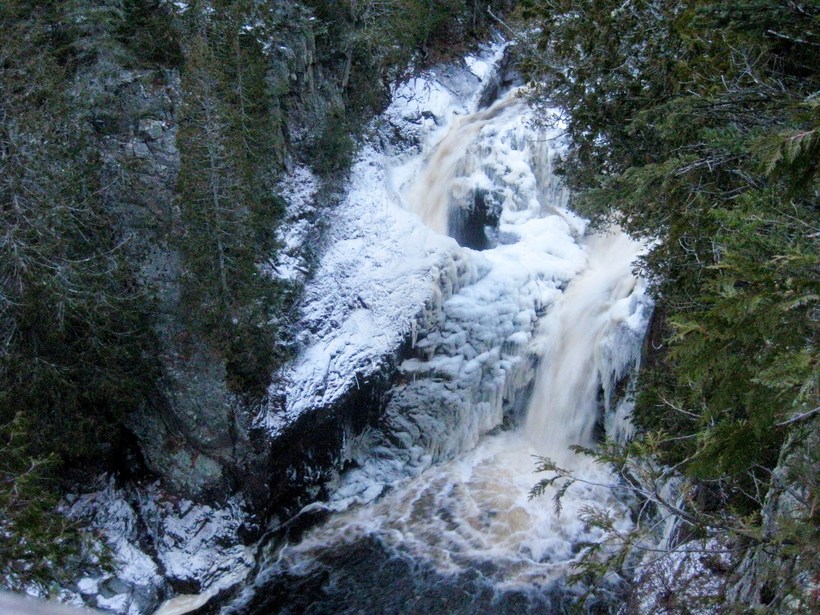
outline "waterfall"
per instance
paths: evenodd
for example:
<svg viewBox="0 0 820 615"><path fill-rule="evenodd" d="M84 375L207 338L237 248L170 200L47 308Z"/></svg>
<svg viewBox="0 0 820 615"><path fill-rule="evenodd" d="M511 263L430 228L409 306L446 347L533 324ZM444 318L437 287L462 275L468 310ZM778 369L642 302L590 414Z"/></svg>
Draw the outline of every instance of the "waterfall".
<svg viewBox="0 0 820 615"><path fill-rule="evenodd" d="M607 485L616 483L609 470L570 453L571 444L593 445L596 424L622 421L627 412L618 385L636 367L651 305L643 281L631 271L643 245L616 229L590 236L583 220L566 209L567 192L552 170L561 148L560 129L535 128L527 103L514 90L484 110L438 108L435 123L425 124L421 92L435 92L425 100L440 100L445 90L430 82L396 98L417 105L400 129L419 138L422 147L388 154L366 149L353 171L346 223L352 226L345 249L355 246L368 261L382 259L366 271L380 276L375 293L365 280L346 324L379 318L375 305L394 301L384 282L389 271L405 278L404 289L429 284L429 296L407 333L413 352L401 364L379 425L351 438L346 451L349 468L332 487L329 496L309 509L333 511L328 520L289 544L272 546L252 587L233 606L236 613L507 613L551 612L575 589L562 585L582 542L600 539L599 531L577 520L582 510L592 504L609 508L620 530L630 528L628 508ZM549 456L600 487L577 482L564 495L562 515L555 515L548 495L530 500L535 455ZM344 264L345 285L356 279L353 257L331 251L324 262ZM356 338L351 336L331 347L354 356ZM316 369L305 358L303 372L327 375L341 368ZM333 295L316 291L317 298L339 310ZM358 329L381 332L382 324Z"/></svg>
<svg viewBox="0 0 820 615"><path fill-rule="evenodd" d="M565 465L574 459L568 447L575 444L586 446L592 445L592 432L598 413L598 393L613 373L619 378L635 359L636 347L621 348L620 365L614 365L611 356L607 365L598 351L631 314L630 305L638 281L631 270L644 245L615 228L611 233L592 236L586 243L588 254L587 267L569 286L545 321L546 345L526 419L526 435L539 453Z"/></svg>
<svg viewBox="0 0 820 615"><path fill-rule="evenodd" d="M517 90L514 90L488 108L456 119L452 127L434 147L423 169L409 190L406 199L411 209L417 213L425 225L440 234L448 234L449 228L448 220L453 193L460 187L454 180L465 172L466 153L482 129L493 123L499 123L502 118L516 113L524 103L517 95Z"/></svg>

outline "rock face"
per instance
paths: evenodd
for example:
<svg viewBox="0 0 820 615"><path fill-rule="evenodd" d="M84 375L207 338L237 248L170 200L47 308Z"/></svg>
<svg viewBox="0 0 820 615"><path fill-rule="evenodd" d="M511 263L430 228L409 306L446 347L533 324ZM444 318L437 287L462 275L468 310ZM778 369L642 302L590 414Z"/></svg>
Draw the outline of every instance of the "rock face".
<svg viewBox="0 0 820 615"><path fill-rule="evenodd" d="M321 256L301 302L297 355L281 374L281 395L271 390L271 404L260 414L256 425L272 443L270 471L272 508L294 510L313 499L348 466L362 466L368 450L391 448L398 456L384 463L418 470L434 460L445 459L475 443L478 437L501 422L503 412L522 396L532 378L534 354L529 347L537 315L551 289L565 282L580 265L580 252L564 222L556 218L556 237L567 243L551 248L567 264L557 270L549 260L549 252L532 251L534 263L542 255L551 267L505 280L508 271L501 265L489 276L493 263L426 228L398 200L425 157L420 148L459 116L471 114L489 89L497 90L503 71L504 48L496 46L470 59L473 70L466 64L438 68L396 87L391 106L374 126L371 143L362 149L350 175L350 190L327 218L327 248ZM511 172L507 185L499 178L509 170L493 167L490 142L465 156L488 160L481 174L493 174L500 186L489 195L500 203L507 198L525 219L538 180ZM452 408L450 426L471 422L473 426L447 443L448 424L426 423L423 417L442 415L444 406ZM522 160L546 154L518 141L515 122L498 146L521 149ZM392 445L379 439L383 433L405 435ZM465 167L461 171L467 177L479 171ZM359 479L344 478L352 485ZM483 309L470 308L485 302Z"/></svg>
<svg viewBox="0 0 820 615"><path fill-rule="evenodd" d="M188 331L180 311L180 293L181 259L172 242L172 236L179 224L174 188L180 167L180 153L177 147L177 113L183 100L178 70L152 70L125 74L121 81L110 84L111 94L121 99L130 111L131 121L103 140L105 166L104 175L112 178L106 198L109 208L118 214L132 257L139 263L143 281L157 292L156 332L160 345L160 360L163 377L161 388L128 423L140 442L140 447L149 468L164 478L175 491L194 497L214 496L225 492L224 466L235 446L230 427L236 404L227 393L223 361L210 350L204 341Z"/></svg>
<svg viewBox="0 0 820 615"><path fill-rule="evenodd" d="M100 489L66 505L67 514L91 526L112 550L114 571L90 570L62 595L66 601L119 613L152 613L167 596L200 592L206 587L215 592L242 579L254 560L249 547L262 531L254 511L262 513L306 481L286 479L289 468L308 466L311 474L333 462L313 456L304 447L305 439L337 441L337 431L349 428L336 425L319 411L313 420L325 426L326 433L306 427L304 436L274 442L253 423L260 407L229 392L224 358L208 341L188 327L181 301L182 258L173 239L183 228L175 190L182 157L178 145L180 111L186 100L179 69L106 70L104 80L96 71L103 69L92 65L78 77L79 89L91 84L103 90L100 101L118 100L116 108L106 110L113 118L99 136L107 208L120 223L130 258L137 263L144 283L156 292L155 332L159 343L161 380L156 391L127 422L138 443L138 458L160 482L116 485L109 481ZM283 0L271 8L282 27L265 35L267 108L275 126L270 171L277 174L290 170L279 189L290 203L278 237L284 246L275 263L266 264L269 255L259 255L260 268L270 275L301 285L309 272L309 258L318 244L318 179L298 163L331 120L344 114L345 99L336 55L317 60L316 32L320 25L302 3ZM353 407L371 403L370 398L352 396Z"/></svg>
<svg viewBox="0 0 820 615"><path fill-rule="evenodd" d="M382 416L401 362L412 356L417 334L440 317L443 301L472 275L452 240L421 238L436 244L423 268L408 259L405 273L388 272L360 235L384 223L369 200L357 203L366 216L351 227L348 211L334 210L333 180L320 180L304 163L315 155L317 136L337 130L347 102L344 55L317 52L316 34L323 27L300 2L283 1L272 7L282 27L265 33L267 106L278 131L274 136L271 170L282 175L277 188L288 206L282 224L276 231L281 250L270 263L260 254L260 272L299 286L315 278L297 307L302 316L287 315L295 338L295 359L275 376L263 408L229 392L224 358L207 340L187 327L180 297L184 264L173 238L183 225L175 189L183 158L178 145L180 114L186 95L177 69L109 70L101 81L91 65L80 78L104 89L102 100L119 100L112 119L98 137L107 187L106 205L119 221L129 253L146 284L155 290L161 386L127 422L138 443L138 458L162 483L107 484L65 505L69 515L91 525L113 550L114 572L89 571L64 593L67 601L121 613L151 613L163 599L179 593L217 592L245 576L253 559L247 547L263 532L254 511L282 522L317 495L350 461L353 442ZM494 97L501 74L484 59L478 69L454 68L443 82L461 94ZM444 119L420 110L417 119L398 118L404 133L395 126L379 129L384 148L402 147L418 150L420 136ZM397 247L390 259L400 262L403 248Z"/></svg>
<svg viewBox="0 0 820 615"><path fill-rule="evenodd" d="M121 101L122 116L101 140L105 177L111 178L106 196L107 206L120 220L132 258L139 263L144 282L156 291L156 332L160 345L161 387L129 421L149 470L160 476L170 491L190 498L223 501L238 489L254 492L264 501L267 488L259 481L247 481L245 477L260 474L268 453L264 444L251 441L251 420L257 409L231 393L226 384L225 358L206 340L187 326L180 300L183 263L171 237L180 230L180 213L175 198L175 185L182 160L177 146L178 118L184 95L178 70L123 71L103 82L107 97ZM281 29L267 34L269 113L279 129L270 164L280 170L291 166L333 115L344 112L344 100L335 64L323 65L316 61L315 28L319 25L299 2L279 2L275 8ZM82 77L94 82L93 73Z"/></svg>
<svg viewBox="0 0 820 615"><path fill-rule="evenodd" d="M238 537L257 531L240 498L232 498L225 506L218 509L176 497L161 489L158 483L140 487L117 487L114 480L105 478L97 491L72 499L64 509L68 517L93 526L110 548L114 570L89 569L74 584L63 589L63 599L79 606L85 605L107 611L137 615L153 612L162 600L171 595L199 592L203 587L209 587L214 593L243 579L254 563L253 551L241 543Z"/></svg>

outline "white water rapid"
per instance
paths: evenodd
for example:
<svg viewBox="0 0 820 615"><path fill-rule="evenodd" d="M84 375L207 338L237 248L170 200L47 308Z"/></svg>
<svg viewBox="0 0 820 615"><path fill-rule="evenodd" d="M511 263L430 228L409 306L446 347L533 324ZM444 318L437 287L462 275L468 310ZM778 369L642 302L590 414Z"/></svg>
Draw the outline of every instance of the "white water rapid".
<svg viewBox="0 0 820 615"><path fill-rule="evenodd" d="M533 474L535 455L548 456L586 480L603 485L617 484L608 470L568 450L571 444L592 445L592 430L599 413L598 392L611 385L610 376L618 370L607 350L628 317L637 281L630 269L642 246L619 231L590 237L585 243L588 265L571 283L542 323L539 343L544 350L523 426L487 435L473 449L448 462L426 468L419 476L401 483L375 502L337 515L297 543L279 551L276 567L292 575L315 574L327 567L350 567L348 558L324 560L335 549L351 549L352 558L373 560L374 567L396 565L398 575L412 575L427 567L453 584L468 583L470 596L480 596L482 589L490 592L483 601L470 599L447 612L491 613L513 595L525 605L523 612L548 612L556 605L543 597L543 592L568 574L570 565L577 557L577 543L599 539L601 535L577 519L586 506L607 507L620 522L619 530L630 528L628 509L609 488L578 484L565 493L561 515L554 514L551 492L532 500L528 494L540 476ZM423 612L422 602L405 610L390 601L382 610L369 600L366 612ZM453 590L446 582L435 588L435 592L447 594ZM480 588L469 573L481 570ZM635 349L625 349L631 361ZM345 576L338 583L354 583Z"/></svg>
<svg viewBox="0 0 820 615"><path fill-rule="evenodd" d="M610 509L623 530L629 527L629 511L609 487L615 480L608 470L570 452L571 444L592 445L603 424L611 434L625 432L629 403L623 396L623 381L636 366L651 304L632 268L643 247L617 229L589 236L585 222L566 209L567 192L551 171L562 146L560 130L534 129L529 108L514 90L486 109L468 109L480 96L467 97L430 76L398 90L387 119L419 142L419 146L388 154L367 148L354 169L347 209L348 230L325 257L317 277L341 274L344 285L365 270L371 281L357 286L357 299L334 341L310 346L290 378L298 384L294 415L307 405L310 384L323 374L321 393L326 399L339 363L325 355L356 361L360 350L388 338L390 317L380 320L380 304L415 309L391 317L398 322L410 315L413 351L401 364L380 425L350 440L347 453L351 468L342 475L327 501L308 508L334 511L326 522L306 532L298 541L272 549L255 582L232 613L546 613L559 611L573 589L560 582L578 557L579 543L600 537L577 517L590 504ZM598 486L578 482L564 495L562 514L555 515L549 494L532 500L528 493L541 476L534 474L534 455L547 456ZM317 291L313 305L324 315L340 308L333 292ZM409 297L427 291L420 317Z"/></svg>

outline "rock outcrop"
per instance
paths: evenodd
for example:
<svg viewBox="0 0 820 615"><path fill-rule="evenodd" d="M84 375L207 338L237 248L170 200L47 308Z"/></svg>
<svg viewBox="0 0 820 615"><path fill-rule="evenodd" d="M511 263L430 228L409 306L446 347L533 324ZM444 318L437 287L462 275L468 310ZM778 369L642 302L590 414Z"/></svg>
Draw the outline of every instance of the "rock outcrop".
<svg viewBox="0 0 820 615"><path fill-rule="evenodd" d="M137 437L148 468L161 477L169 491L195 499L221 501L242 489L265 499L265 486L246 479L260 473L267 455L265 444L251 441L251 423L258 406L230 392L226 380L225 357L187 323L180 299L181 256L171 240L172 233L179 232L180 214L175 198L175 184L180 167L180 153L177 146L178 116L184 95L177 70L157 70L132 76L115 91L133 111L133 121L120 132L105 139L107 174L127 173L129 181L116 184L122 188L107 195L113 209L120 212L126 234L134 238L132 249L147 284L157 291L158 316L156 326L163 379L157 395L145 403L141 411L130 418L129 425ZM268 108L275 128L271 167L282 170L305 155L305 149L333 114L344 113L344 100L333 65L323 66L316 59L315 19L298 2L281 2L275 8L281 29L264 33L271 38L266 43Z"/></svg>

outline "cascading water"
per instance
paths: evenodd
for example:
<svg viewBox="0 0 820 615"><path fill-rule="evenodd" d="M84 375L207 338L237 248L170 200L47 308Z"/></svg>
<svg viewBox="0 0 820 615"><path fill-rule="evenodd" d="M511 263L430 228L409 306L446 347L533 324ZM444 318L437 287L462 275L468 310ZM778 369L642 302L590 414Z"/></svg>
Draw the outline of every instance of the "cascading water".
<svg viewBox="0 0 820 615"><path fill-rule="evenodd" d="M630 269L644 247L617 229L609 234L592 236L586 243L588 257L586 269L569 286L555 308L545 319L546 345L526 420L526 435L540 455L549 457L561 464L571 464L577 460L568 447L574 444L589 446L592 442L592 433L598 414L598 391L610 384L611 378L598 351L632 313L631 298L638 282Z"/></svg>
<svg viewBox="0 0 820 615"><path fill-rule="evenodd" d="M455 194L462 192L470 193L471 185L464 186L456 179L464 175L466 160L465 153L482 129L496 122L499 123L511 115L519 114L524 101L511 93L487 109L459 118L441 140L434 147L422 171L406 194L406 201L419 216L426 226L440 234L448 234L449 224L450 204Z"/></svg>
<svg viewBox="0 0 820 615"><path fill-rule="evenodd" d="M364 435L350 454L355 466L342 479L324 507L336 511L326 523L307 532L297 543L276 547L269 555L250 590L234 605L232 613L516 613L553 612L573 590L560 583L578 556L578 543L600 537L576 518L590 504L608 507L626 530L629 512L608 487L577 483L564 495L562 515L554 514L549 494L531 500L528 493L539 477L533 473L535 455L548 456L597 485L614 483L609 471L569 452L570 444L592 445L601 410L615 417L617 385L636 365L650 307L642 283L630 270L642 246L618 230L585 237L583 222L564 209L566 193L551 173L555 134L533 129L525 102L513 92L489 108L455 118L416 159L402 158L386 176L394 192L434 233L457 235L451 224L454 209L467 214L490 209L497 226L486 229L487 247L482 253L451 246L468 265L457 267L435 309L439 319L415 343L416 356L405 361L380 428ZM523 418L512 409L534 375L534 384ZM538 357L536 374L527 358Z"/></svg>

